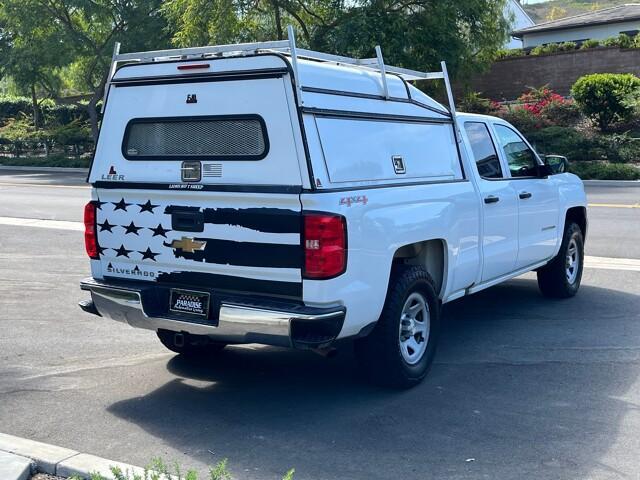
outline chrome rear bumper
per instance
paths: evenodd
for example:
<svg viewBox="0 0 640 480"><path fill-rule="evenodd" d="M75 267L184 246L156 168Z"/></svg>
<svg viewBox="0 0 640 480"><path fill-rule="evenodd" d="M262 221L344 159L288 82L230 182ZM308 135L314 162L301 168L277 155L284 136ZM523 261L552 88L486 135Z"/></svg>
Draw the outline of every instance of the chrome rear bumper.
<svg viewBox="0 0 640 480"><path fill-rule="evenodd" d="M91 292L93 306L81 301L81 308L86 311L139 328L154 330L162 329L199 335L206 335L218 341L229 343L259 343L278 346L315 347L328 345L338 336L344 320L345 308L323 309L311 308L295 305L291 310L256 305L255 301L250 305L237 301L221 298L216 322L204 321L192 321L182 318L173 318L169 315L153 316L146 314L143 297L146 290L158 287L143 285L138 288L130 282L106 282L89 278L81 281L81 289Z"/></svg>

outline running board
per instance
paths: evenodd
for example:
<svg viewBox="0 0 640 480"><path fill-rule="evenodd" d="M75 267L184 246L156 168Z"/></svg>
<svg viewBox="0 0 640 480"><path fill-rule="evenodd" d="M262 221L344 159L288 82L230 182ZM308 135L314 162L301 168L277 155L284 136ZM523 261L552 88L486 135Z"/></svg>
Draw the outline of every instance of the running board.
<svg viewBox="0 0 640 480"><path fill-rule="evenodd" d="M550 260L544 260L546 261L539 262L513 272L503 276L501 276L486 282L471 286L466 291L467 295L475 293L521 275L527 273L543 266L547 264Z"/></svg>

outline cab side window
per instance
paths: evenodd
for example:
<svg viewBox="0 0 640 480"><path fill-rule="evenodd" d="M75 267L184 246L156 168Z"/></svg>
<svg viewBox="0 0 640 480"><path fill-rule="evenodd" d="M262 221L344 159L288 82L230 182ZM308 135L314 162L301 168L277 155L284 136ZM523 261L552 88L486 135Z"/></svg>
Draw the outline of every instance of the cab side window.
<svg viewBox="0 0 640 480"><path fill-rule="evenodd" d="M482 178L493 179L499 179L504 178L503 175L500 161L486 124L481 122L464 122L465 130L470 143L478 171Z"/></svg>
<svg viewBox="0 0 640 480"><path fill-rule="evenodd" d="M534 152L529 148L520 135L510 128L502 125L494 125L498 139L504 151L509 167L510 173L512 177L536 177L538 174L538 163Z"/></svg>

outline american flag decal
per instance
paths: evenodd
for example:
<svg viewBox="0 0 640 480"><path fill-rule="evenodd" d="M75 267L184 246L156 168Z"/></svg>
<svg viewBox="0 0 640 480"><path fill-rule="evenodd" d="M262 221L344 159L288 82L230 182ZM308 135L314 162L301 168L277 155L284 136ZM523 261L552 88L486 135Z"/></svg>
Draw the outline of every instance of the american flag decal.
<svg viewBox="0 0 640 480"><path fill-rule="evenodd" d="M105 275L131 279L182 284L196 287L207 284L211 287L298 296L301 292L302 278L301 216L299 200L293 195L271 196L273 200L249 194L243 199L225 194L183 191L153 194L123 189L98 189L100 207L97 211L97 228L101 267ZM183 222L185 218L198 218L196 225ZM187 248L191 245L201 245L203 248Z"/></svg>

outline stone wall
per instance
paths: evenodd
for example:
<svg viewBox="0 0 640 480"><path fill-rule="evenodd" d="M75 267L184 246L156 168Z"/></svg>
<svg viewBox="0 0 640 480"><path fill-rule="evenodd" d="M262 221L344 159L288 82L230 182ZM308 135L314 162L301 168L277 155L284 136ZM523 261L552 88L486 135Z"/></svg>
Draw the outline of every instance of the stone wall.
<svg viewBox="0 0 640 480"><path fill-rule="evenodd" d="M633 73L640 76L640 49L621 49L617 47L602 47L591 49L570 51L541 56L527 56L497 61L493 64L488 72L475 78L467 79L468 87L473 91L481 92L483 96L495 100L514 100L530 87L540 87L547 84L556 92L565 96L569 95L570 89L574 82L581 76L592 73ZM463 80L455 87L459 94L463 89Z"/></svg>

